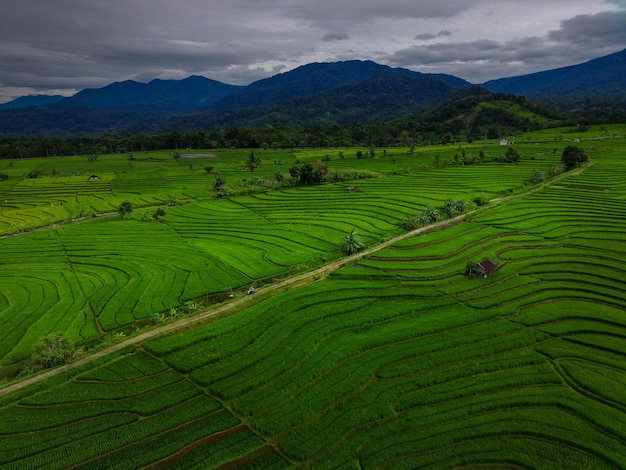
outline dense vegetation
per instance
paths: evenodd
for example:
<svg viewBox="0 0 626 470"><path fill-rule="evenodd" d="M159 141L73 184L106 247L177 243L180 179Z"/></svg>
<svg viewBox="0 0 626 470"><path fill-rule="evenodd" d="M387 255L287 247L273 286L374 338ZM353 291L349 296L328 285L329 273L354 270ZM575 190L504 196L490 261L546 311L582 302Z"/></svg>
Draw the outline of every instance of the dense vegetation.
<svg viewBox="0 0 626 470"><path fill-rule="evenodd" d="M407 239L315 283L269 297L238 313L222 316L190 330L147 343L0 399L0 462L4 468L47 467L131 468L169 464L178 468L212 468L227 464L277 468L296 465L324 468L452 468L462 466L541 468L620 468L626 464L626 404L622 393L626 380L626 296L624 128L590 129L579 145L594 165L545 187L528 182L536 169L550 178L565 149L578 134L550 131L526 135L515 147L522 158L517 164L500 161L507 149L498 145L430 147L358 158L351 149L260 155L263 164L254 170L254 191L250 187L250 170L242 167L250 152L222 153L188 167L188 160L151 156L144 161L111 157L68 159L66 169L101 165L99 184L107 183L108 201L95 202L103 193L70 198L60 184L43 193L53 159L22 161L0 168L9 175L2 199L20 194L20 184L38 184L46 209L33 198L4 220L7 228L25 214L38 214L46 225L50 201L63 200L69 215L86 202L103 213L129 199L135 208L130 220L101 218L2 240L10 283L1 282L0 313L5 325L19 312L58 312L37 323L38 334L63 329L76 338L76 324L88 325L76 312L99 316L113 332L119 323L141 317L137 305L170 307L167 302L204 289L211 275L242 275L240 283L275 273L272 269L339 255L347 234L360 234L367 245L401 232L404 218L429 206L444 207L449 198L490 200L515 191L537 190L523 197L488 205L452 227ZM288 186L287 168L325 159L330 171L367 170L377 177L312 186ZM207 163L222 174L233 190L248 191L225 200L208 197L195 203ZM466 276L466 267L484 258L494 261L499 269L487 279ZM164 223L145 223L137 212L161 204L167 209ZM285 185L272 192L264 181L282 169ZM20 178L15 175L38 168L47 178ZM211 259L222 262L215 270L202 265ZM180 204L165 207L170 196L177 196ZM192 288L194 269L203 280ZM260 254L253 259L247 254L256 248Z"/></svg>
<svg viewBox="0 0 626 470"><path fill-rule="evenodd" d="M61 137L29 136L0 138L0 159L13 158L29 158L47 156L120 153L129 154L150 150L200 148L252 148L297 149L316 147L348 147L357 146L398 147L433 145L515 136L522 132L565 125L570 125L583 133L586 127L584 120L542 103L513 95L493 94L479 88L473 88L453 95L436 109L425 113L418 113L411 100L395 97L414 109L399 114L405 117L385 122L374 122L380 116L372 110L360 111L362 120L351 124L332 124L335 118L316 121L318 125L254 126L269 118L267 111L246 109L239 113L251 117L245 121L248 127L235 127L226 122L214 127L200 116L191 119L192 125L186 125L184 121L169 128L187 129L188 131L153 132L163 130L158 126L141 129L128 129L123 132L92 136ZM272 111L280 123L299 120L277 111ZM307 107L297 106L289 113L308 112ZM336 104L338 99L333 98L328 101ZM325 114L314 111L315 116ZM386 110L390 106L380 106Z"/></svg>

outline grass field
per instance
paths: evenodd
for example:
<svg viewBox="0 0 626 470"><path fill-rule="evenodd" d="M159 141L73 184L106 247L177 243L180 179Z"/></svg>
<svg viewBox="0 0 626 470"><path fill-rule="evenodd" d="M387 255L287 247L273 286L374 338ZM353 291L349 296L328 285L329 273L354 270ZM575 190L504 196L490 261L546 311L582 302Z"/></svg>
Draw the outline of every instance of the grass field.
<svg viewBox="0 0 626 470"><path fill-rule="evenodd" d="M624 138L582 142L595 165L538 192L480 210L459 225L402 241L316 283L278 294L234 315L224 316L174 336L165 337L0 398L0 468L136 468L140 467L215 468L222 466L344 468L623 468L626 464L626 282ZM183 285L179 271L200 269L213 245L215 261L234 267L246 280L270 266L286 267L300 253L298 264L332 252L344 232L354 226L373 244L395 230L405 214L453 195L508 191L538 164L550 169L555 158L545 143L520 144L520 153L536 156L515 167L492 163L359 180L357 193L347 194L341 185L291 189L172 207L166 225L104 219L3 240L23 257L14 264L27 267L0 298L0 310L18 312L15 299L23 298L24 305L62 305L71 312L74 303L112 314L106 317L122 323L127 312L114 306L147 303L165 306L176 285ZM499 266L495 274L487 279L466 277L466 266L487 257ZM84 242L97 232L118 238L116 255ZM119 273L136 273L152 290L127 287ZM236 244L259 248L265 254L252 261L237 255ZM68 294L76 285L66 268L69 259L82 259L84 263L70 263L83 291ZM26 260L33 255L33 239L45 266L40 272ZM161 257L141 254L148 236ZM87 325L68 313L58 324ZM169 249L182 239L190 253ZM134 224L145 237L131 235ZM20 348L8 348L7 357Z"/></svg>

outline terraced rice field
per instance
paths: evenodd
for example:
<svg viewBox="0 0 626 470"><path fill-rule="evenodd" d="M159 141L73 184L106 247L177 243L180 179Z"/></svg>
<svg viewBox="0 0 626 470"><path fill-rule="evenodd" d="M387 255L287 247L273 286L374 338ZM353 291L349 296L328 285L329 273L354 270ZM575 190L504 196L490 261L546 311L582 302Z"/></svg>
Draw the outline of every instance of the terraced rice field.
<svg viewBox="0 0 626 470"><path fill-rule="evenodd" d="M88 218L78 222L0 239L0 322L7 332L0 346L0 375L16 375L33 353L33 345L43 336L60 330L81 347L125 328L126 333L148 321L155 314L182 306L186 301L206 301L242 291L250 283L258 284L315 266L340 255L344 235L355 228L366 243L371 245L401 233L404 216L418 212L429 204L441 205L449 196L468 200L478 196L490 197L520 186L535 167L547 169L558 159L541 147L527 150L536 158L515 166L498 163L396 174L392 171L370 179L312 187L287 188L224 199L208 197L205 163L220 164L226 173L248 175L232 157L199 160L197 171L166 156L149 161L129 161L126 156L107 156L96 162L66 158L30 162L32 168L48 173L54 160L59 168L80 173L75 176L55 176L23 179L7 189L0 217L12 231L24 224L66 220L75 216L79 206L93 214L116 210L123 199L141 206L130 220L122 220L117 216ZM180 195L179 205L166 207L165 224L142 222L142 206L164 205L172 195ZM386 165L390 171L395 167L391 156L384 161L351 159L351 166ZM407 155L392 157L410 162L431 161L431 154ZM95 165L107 169L98 180L88 180L84 173ZM17 161L9 169L16 173L27 170L27 162ZM486 177L492 182L487 190L482 183ZM269 164L269 172L285 166ZM319 155L298 155L315 161ZM347 160L332 160L328 165L342 164ZM356 184L358 191L348 192L347 187ZM203 191L204 197L190 199Z"/></svg>
<svg viewBox="0 0 626 470"><path fill-rule="evenodd" d="M320 281L272 297L236 314L219 318L179 334L154 340L115 358L104 359L74 374L57 377L0 399L0 468L29 468L45 462L47 468L137 468L143 466L185 468L218 468L224 466L342 468L623 468L626 464L626 259L624 244L626 197L623 142L598 152L594 166L543 191L480 211L458 226L402 241ZM500 268L489 278L468 278L463 274L469 261L490 257ZM281 192L243 200L249 207L265 198L285 198ZM375 224L384 224L384 211L372 208ZM186 227L194 234L194 216L189 214ZM262 218L279 220L284 215L267 213Z"/></svg>

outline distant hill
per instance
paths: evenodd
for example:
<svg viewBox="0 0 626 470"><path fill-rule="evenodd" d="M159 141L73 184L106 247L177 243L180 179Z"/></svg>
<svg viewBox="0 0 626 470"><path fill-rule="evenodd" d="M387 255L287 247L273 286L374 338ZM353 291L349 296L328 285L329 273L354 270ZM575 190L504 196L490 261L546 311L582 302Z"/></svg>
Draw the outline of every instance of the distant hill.
<svg viewBox="0 0 626 470"><path fill-rule="evenodd" d="M439 98L453 90L472 87L465 80L449 75L430 75L399 68L392 68L372 61L354 61L309 64L288 72L255 82L245 87L236 87L200 77L190 77L184 80L154 80L146 84L132 81L117 82L99 89L87 89L46 108L0 113L0 135L75 134L91 134L100 132L167 132L174 128L181 130L213 130L236 126L249 126L311 124L328 124L350 122L371 122L378 119L389 119L432 108Z"/></svg>
<svg viewBox="0 0 626 470"><path fill-rule="evenodd" d="M36 106L41 106L59 103L65 98L60 95L32 95L28 96L22 96L6 103L0 104L0 110L17 109L21 109Z"/></svg>
<svg viewBox="0 0 626 470"><path fill-rule="evenodd" d="M409 114L415 114L436 107L442 98L458 89L435 77L428 75L399 73L390 69L384 72L375 74L351 84L334 88L312 96L274 101L264 105L234 109L225 112L211 113L196 113L186 116L182 116L160 124L149 130L158 132L173 128L188 132L197 130L198 126L210 129L225 129L232 126L245 127L261 127L269 125L276 127L286 127L306 125L316 126L378 122L394 119Z"/></svg>
<svg viewBox="0 0 626 470"><path fill-rule="evenodd" d="M626 99L626 48L625 50L580 64L526 75L489 81L483 84L486 89L495 92L528 96L536 99L547 100L567 107L571 109L579 107L583 103L590 100L596 102L622 100Z"/></svg>
<svg viewBox="0 0 626 470"><path fill-rule="evenodd" d="M149 107L160 109L187 110L207 106L239 91L244 87L230 85L198 76L192 76L182 80L165 80L155 79L146 84L133 81L116 82L99 89L86 89L64 100L60 105L68 107L110 108Z"/></svg>
<svg viewBox="0 0 626 470"><path fill-rule="evenodd" d="M352 85L375 75L386 73L389 78L393 74L416 78L423 76L424 74L401 68L393 68L370 61L352 60L348 61L329 63L314 63L302 66L288 72L254 82L238 93L230 96L218 103L214 110L229 110L244 107L258 106L280 101L315 96L331 90ZM471 84L462 79L448 75L438 75L439 80L446 81L452 86L458 88L464 87L469 88Z"/></svg>
<svg viewBox="0 0 626 470"><path fill-rule="evenodd" d="M465 140L492 139L505 135L512 135L543 128L570 125L577 120L572 114L549 104L522 96L516 96L511 94L493 93L479 86L467 90L457 91L448 96L440 106L414 117L399 119L398 124L405 128L414 129L418 132L430 132L440 135L448 134L453 138Z"/></svg>

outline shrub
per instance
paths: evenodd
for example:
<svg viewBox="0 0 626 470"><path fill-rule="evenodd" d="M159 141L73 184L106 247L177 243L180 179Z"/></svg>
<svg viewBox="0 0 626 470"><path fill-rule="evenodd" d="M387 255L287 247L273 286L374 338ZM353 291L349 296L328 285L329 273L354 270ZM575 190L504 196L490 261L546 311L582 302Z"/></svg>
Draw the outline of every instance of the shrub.
<svg viewBox="0 0 626 470"><path fill-rule="evenodd" d="M569 145L563 151L561 158L561 160L565 166L566 170L570 170L580 165L580 163L588 161L588 157L583 150L575 146Z"/></svg>
<svg viewBox="0 0 626 470"><path fill-rule="evenodd" d="M537 169L536 169L532 172L531 179L531 180L533 184L537 184L542 183L545 179L545 173Z"/></svg>
<svg viewBox="0 0 626 470"><path fill-rule="evenodd" d="M118 209L118 213L124 218L128 218L133 211L133 206L131 202L129 201L125 201L120 204L120 205Z"/></svg>
<svg viewBox="0 0 626 470"><path fill-rule="evenodd" d="M425 225L439 221L441 218L441 212L432 205L428 205L418 216L420 225Z"/></svg>
<svg viewBox="0 0 626 470"><path fill-rule="evenodd" d="M153 219L158 222L161 222L163 217L167 214L166 213L163 208L157 208L154 213L153 215Z"/></svg>
<svg viewBox="0 0 626 470"><path fill-rule="evenodd" d="M41 339L35 346L36 353L34 359L44 367L52 367L66 362L74 355L75 351L74 347L61 331L57 333L53 333Z"/></svg>
<svg viewBox="0 0 626 470"><path fill-rule="evenodd" d="M213 188L218 194L226 183L225 179L221 176L217 175L213 183Z"/></svg>
<svg viewBox="0 0 626 470"><path fill-rule="evenodd" d="M517 150L514 148L509 146L506 151L504 155L504 161L507 163L516 163L520 161L521 157Z"/></svg>
<svg viewBox="0 0 626 470"><path fill-rule="evenodd" d="M442 211L446 217L451 218L455 217L466 212L466 205L465 201L449 198L446 202L442 209Z"/></svg>
<svg viewBox="0 0 626 470"><path fill-rule="evenodd" d="M551 174L554 176L558 175L564 172L565 170L565 165L564 165L561 163L554 165L551 169Z"/></svg>
<svg viewBox="0 0 626 470"><path fill-rule="evenodd" d="M405 217L404 222L404 228L408 231L410 231L416 229L419 225L419 215L417 214L410 214Z"/></svg>
<svg viewBox="0 0 626 470"><path fill-rule="evenodd" d="M483 206L489 203L488 199L484 196L480 196L472 199L472 202L477 206Z"/></svg>
<svg viewBox="0 0 626 470"><path fill-rule="evenodd" d="M289 169L289 173L292 178L296 178L296 179L300 177L300 168L296 166L294 166Z"/></svg>

